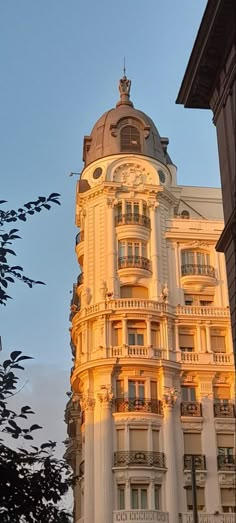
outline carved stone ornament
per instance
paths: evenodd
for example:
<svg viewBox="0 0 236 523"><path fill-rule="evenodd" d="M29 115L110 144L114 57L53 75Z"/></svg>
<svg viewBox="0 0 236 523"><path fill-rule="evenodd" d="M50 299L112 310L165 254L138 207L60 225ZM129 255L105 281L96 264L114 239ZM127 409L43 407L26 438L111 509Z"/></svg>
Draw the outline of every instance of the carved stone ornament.
<svg viewBox="0 0 236 523"><path fill-rule="evenodd" d="M111 406L114 395L110 387L108 386L101 386L99 392L98 390L97 395L98 399L102 405L107 405Z"/></svg>
<svg viewBox="0 0 236 523"><path fill-rule="evenodd" d="M231 472L223 473L219 473L219 484L226 487L226 486L233 487L235 488L236 484L236 480L235 471L229 471Z"/></svg>
<svg viewBox="0 0 236 523"><path fill-rule="evenodd" d="M174 407L177 401L178 397L178 390L173 387L170 388L166 387L163 396L163 406L166 407L170 407L170 408Z"/></svg>
<svg viewBox="0 0 236 523"><path fill-rule="evenodd" d="M196 482L197 486L204 486L206 481L206 474L208 473L200 472L196 471ZM184 473L185 479L185 485L187 486L192 485L192 480L191 473L187 472Z"/></svg>
<svg viewBox="0 0 236 523"><path fill-rule="evenodd" d="M81 409L82 411L90 409L94 409L95 403L95 401L93 397L89 394L83 394L80 399L80 403Z"/></svg>
<svg viewBox="0 0 236 523"><path fill-rule="evenodd" d="M131 187L136 187L141 186L145 184L152 184L152 175L148 172L141 165L137 164L128 164L123 164L117 167L114 172L113 177L113 181L120 182L124 185Z"/></svg>

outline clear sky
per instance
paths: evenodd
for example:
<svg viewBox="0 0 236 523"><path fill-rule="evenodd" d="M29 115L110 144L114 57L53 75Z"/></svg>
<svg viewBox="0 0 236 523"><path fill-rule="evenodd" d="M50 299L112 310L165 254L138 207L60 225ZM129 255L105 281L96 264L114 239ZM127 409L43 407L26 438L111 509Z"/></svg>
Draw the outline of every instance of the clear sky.
<svg viewBox="0 0 236 523"><path fill-rule="evenodd" d="M127 76L132 80L131 98L136 108L144 111L153 119L161 135L170 137L169 154L178 168L178 184L220 186L216 136L210 111L186 110L175 102L207 0L130 0L123 2L108 0L39 0L0 0L0 61L1 65L0 146L1 199L8 200L10 208L16 208L40 195L47 195L51 192L61 192L61 208L54 206L50 212L45 211L19 226L23 240L16 241L17 263L24 267L27 276L45 281L47 285L31 290L19 283L11 287L12 300L0 312L0 330L5 355L11 350L22 350L36 359L28 364L24 378L28 381L21 393L20 402L27 401L38 414L33 422L42 423L45 428L40 438L62 441L65 437L65 427L63 423L63 412L66 399L65 392L69 390L69 370L71 366L71 356L69 344L69 309L72 285L76 281L78 270L74 249L75 240L74 211L76 176L68 177L71 171L79 172L83 169L82 156L83 135L89 135L96 120L118 100L118 80L123 74L123 57L126 57Z"/></svg>

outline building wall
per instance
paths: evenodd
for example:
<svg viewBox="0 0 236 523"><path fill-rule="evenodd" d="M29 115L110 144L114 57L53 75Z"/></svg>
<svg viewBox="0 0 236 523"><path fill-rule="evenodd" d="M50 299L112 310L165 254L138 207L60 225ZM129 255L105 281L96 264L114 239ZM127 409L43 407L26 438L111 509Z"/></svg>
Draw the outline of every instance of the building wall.
<svg viewBox="0 0 236 523"><path fill-rule="evenodd" d="M83 193L78 185L76 208L76 223L80 229L76 252L81 272L78 282L76 300L72 301L71 312L72 326L71 331L74 366L71 377L73 395L67 409L68 431L70 438L67 455L79 475L79 480L75 490L75 523L108 523L120 521L163 521L171 523L190 523L188 510L191 505L191 487L190 453L199 455L197 474L198 504L209 514L226 510L222 505L220 495L222 489L232 488L234 479L231 465L224 462L217 468L218 451L217 434L234 435L233 386L234 377L233 354L224 259L222 254L216 252L215 246L223 227L220 205L221 195L219 190L177 186L174 167L140 155L115 155L92 162L83 172L82 177L91 186ZM92 177L97 166L103 170L98 180ZM159 173L164 171L165 179L161 183ZM223 523L233 523L223 515Z"/></svg>

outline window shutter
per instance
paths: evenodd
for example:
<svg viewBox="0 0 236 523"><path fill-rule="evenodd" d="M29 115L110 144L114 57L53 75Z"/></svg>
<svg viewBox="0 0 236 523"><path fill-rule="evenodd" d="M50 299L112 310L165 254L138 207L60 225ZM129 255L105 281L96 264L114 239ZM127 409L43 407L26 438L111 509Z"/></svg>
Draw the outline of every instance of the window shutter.
<svg viewBox="0 0 236 523"><path fill-rule="evenodd" d="M235 496L234 489L230 489L222 488L221 491L221 504L223 505L234 506L235 504Z"/></svg>
<svg viewBox="0 0 236 523"><path fill-rule="evenodd" d="M123 451L124 449L124 436L125 432L124 429L118 429L117 432L117 450L119 451Z"/></svg>
<svg viewBox="0 0 236 523"><path fill-rule="evenodd" d="M201 454L202 451L201 446L201 434L195 433L184 433L184 453L187 454Z"/></svg>
<svg viewBox="0 0 236 523"><path fill-rule="evenodd" d="M232 434L217 434L217 443L218 447L223 447L223 448L227 447L232 448L234 447L234 435Z"/></svg>
<svg viewBox="0 0 236 523"><path fill-rule="evenodd" d="M146 451L147 449L147 430L141 429L130 429L130 448L131 450L135 450Z"/></svg>

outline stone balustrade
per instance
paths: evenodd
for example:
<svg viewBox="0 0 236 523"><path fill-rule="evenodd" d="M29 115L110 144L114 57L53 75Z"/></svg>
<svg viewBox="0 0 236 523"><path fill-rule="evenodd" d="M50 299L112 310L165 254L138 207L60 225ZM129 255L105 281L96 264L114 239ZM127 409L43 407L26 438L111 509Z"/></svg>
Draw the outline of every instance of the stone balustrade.
<svg viewBox="0 0 236 523"><path fill-rule="evenodd" d="M169 523L169 516L167 512L163 512L156 510L139 510L121 510L113 511L113 523L124 522L136 522L145 521L145 523L151 523L156 522Z"/></svg>
<svg viewBox="0 0 236 523"><path fill-rule="evenodd" d="M235 514L231 513L222 513L214 514L200 513L199 511L198 516L198 523L235 523ZM193 514L191 513L185 513L187 514L182 514L180 517L180 523L194 523Z"/></svg>

